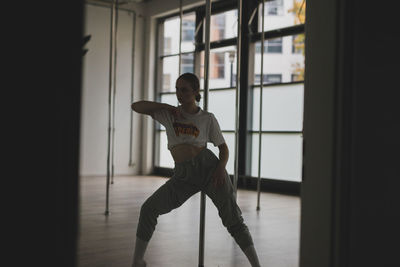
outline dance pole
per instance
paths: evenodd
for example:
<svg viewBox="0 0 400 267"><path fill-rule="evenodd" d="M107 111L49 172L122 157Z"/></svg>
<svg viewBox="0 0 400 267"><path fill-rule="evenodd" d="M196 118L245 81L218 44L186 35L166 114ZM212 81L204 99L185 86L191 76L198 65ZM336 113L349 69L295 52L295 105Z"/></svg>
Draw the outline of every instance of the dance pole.
<svg viewBox="0 0 400 267"><path fill-rule="evenodd" d="M206 13L205 36L204 69L204 93L203 110L208 111L208 100L209 86L208 82L209 78L209 65L210 43L210 26L211 4L211 0L206 0ZM204 239L205 233L205 215L206 197L204 192L202 190L201 194L200 215L200 227L199 250L199 256L198 267L204 267L204 243L205 237Z"/></svg>
<svg viewBox="0 0 400 267"><path fill-rule="evenodd" d="M110 215L109 208L109 196L110 174L111 172L110 167L110 163L111 141L111 129L112 107L112 101L113 93L112 95L113 87L113 78L115 74L113 73L114 69L115 53L114 54L115 46L114 41L115 41L114 37L116 29L115 30L116 24L115 22L116 18L116 4L114 0L111 7L111 20L110 41L109 76L109 90L108 113L108 135L107 158L107 169L106 192L106 206L105 215Z"/></svg>
<svg viewBox="0 0 400 267"><path fill-rule="evenodd" d="M237 200L237 187L239 172L238 168L239 156L238 150L239 136L239 127L240 105L240 70L241 40L241 32L242 10L242 0L238 0L238 13L237 44L237 48L236 55L237 53L236 71L237 75L236 76L236 103L235 130L235 159L234 166L235 166L233 186L234 186L234 196Z"/></svg>
<svg viewBox="0 0 400 267"><path fill-rule="evenodd" d="M264 4L265 6L264 0L262 0L262 23L261 28L262 26L261 43L261 65L260 86L260 95L259 104L260 108L259 119L259 140L258 171L257 193L257 210L260 210L260 193L261 171L261 161L262 131L262 109L263 87L263 74L264 42Z"/></svg>
<svg viewBox="0 0 400 267"><path fill-rule="evenodd" d="M131 99L130 103L134 103L134 74L135 54L135 43L136 23L136 12L133 11L133 22L132 43L132 48L131 69ZM129 161L129 165L127 166L134 166L133 159L132 159L133 139L133 111L134 110L130 109L130 138Z"/></svg>
<svg viewBox="0 0 400 267"><path fill-rule="evenodd" d="M114 54L113 71L114 75L113 76L113 101L112 108L113 106L112 117L112 140L111 161L111 184L115 183L114 182L114 164L115 144L115 109L116 89L116 79L117 71L116 67L117 63L117 43L118 23L118 4L119 6L118 0L114 0L116 1L115 16L115 23L114 44Z"/></svg>
<svg viewBox="0 0 400 267"><path fill-rule="evenodd" d="M178 64L179 68L178 73L180 76L181 72L181 55L182 39L182 27L183 21L182 23L183 17L183 13L182 0L179 1L180 15L180 25L179 44L179 62Z"/></svg>

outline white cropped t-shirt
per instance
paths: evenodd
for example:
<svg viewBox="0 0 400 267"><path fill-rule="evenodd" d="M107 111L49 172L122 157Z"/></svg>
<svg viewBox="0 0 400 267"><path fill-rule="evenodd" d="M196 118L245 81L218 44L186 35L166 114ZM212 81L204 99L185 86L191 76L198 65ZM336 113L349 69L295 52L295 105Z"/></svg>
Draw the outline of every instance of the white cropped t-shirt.
<svg viewBox="0 0 400 267"><path fill-rule="evenodd" d="M179 144L189 144L197 146L205 146L207 142L212 142L214 146L218 146L226 142L221 132L220 127L213 113L204 111L199 107L199 111L195 114L191 114L184 111L180 105L178 107L185 118L175 118L167 109L161 109L154 112L152 117L166 128L166 132L168 141L168 149L170 150L175 146Z"/></svg>

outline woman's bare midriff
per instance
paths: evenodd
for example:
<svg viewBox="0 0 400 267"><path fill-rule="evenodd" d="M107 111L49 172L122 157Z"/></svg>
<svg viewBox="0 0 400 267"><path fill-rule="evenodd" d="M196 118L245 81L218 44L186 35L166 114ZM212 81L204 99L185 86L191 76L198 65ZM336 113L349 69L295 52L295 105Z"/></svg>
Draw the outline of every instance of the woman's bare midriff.
<svg viewBox="0 0 400 267"><path fill-rule="evenodd" d="M174 146L170 151L175 162L178 163L191 159L201 152L205 147L200 147L188 144L181 144Z"/></svg>

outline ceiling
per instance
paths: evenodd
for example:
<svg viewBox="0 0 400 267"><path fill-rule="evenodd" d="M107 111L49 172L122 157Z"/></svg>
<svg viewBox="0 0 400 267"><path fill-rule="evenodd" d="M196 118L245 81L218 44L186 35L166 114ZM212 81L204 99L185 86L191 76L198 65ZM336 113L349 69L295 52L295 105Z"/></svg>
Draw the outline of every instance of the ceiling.
<svg viewBox="0 0 400 267"><path fill-rule="evenodd" d="M134 3L142 3L150 1L151 0L95 0L93 1L94 0L88 2L99 2L111 4L114 1L118 1L120 4L125 3L123 4Z"/></svg>

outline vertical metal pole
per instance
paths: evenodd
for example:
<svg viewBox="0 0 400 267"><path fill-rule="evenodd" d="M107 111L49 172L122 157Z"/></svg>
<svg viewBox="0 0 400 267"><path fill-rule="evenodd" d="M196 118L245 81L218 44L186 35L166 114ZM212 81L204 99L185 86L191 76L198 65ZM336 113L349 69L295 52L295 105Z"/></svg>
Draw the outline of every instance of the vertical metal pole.
<svg viewBox="0 0 400 267"><path fill-rule="evenodd" d="M210 43L210 26L211 4L211 0L206 0L206 19L205 36L204 69L204 94L203 109L208 112L208 103L209 83L208 85L209 77L209 65ZM199 258L198 267L204 267L204 257L205 223L205 218L206 198L205 193L201 192L200 218L200 227L199 250Z"/></svg>
<svg viewBox="0 0 400 267"><path fill-rule="evenodd" d="M239 127L240 105L240 68L241 62L240 58L241 52L241 33L242 11L242 0L238 0L238 12L237 45L237 52L236 50L237 57L236 74L237 72L236 79L236 104L235 109L236 107L235 122L235 160L234 165L235 169L234 174L234 180L233 184L234 188L234 196L237 200L237 187L238 179L239 153L238 149L239 137Z"/></svg>
<svg viewBox="0 0 400 267"><path fill-rule="evenodd" d="M117 42L118 20L118 0L114 0L116 1L115 16L114 37L113 35L114 41L114 54L113 71L114 75L113 76L113 101L112 108L113 106L112 117L112 135L111 166L111 184L115 183L114 182L114 165L115 143L115 110L116 88L116 78L117 74L116 70L117 58Z"/></svg>
<svg viewBox="0 0 400 267"><path fill-rule="evenodd" d="M130 103L134 103L134 74L135 54L135 43L136 23L136 14L133 10L133 24L132 41L132 45L131 72L131 99ZM132 159L133 139L133 112L134 111L130 110L130 139L129 160L129 166L134 166L133 159Z"/></svg>
<svg viewBox="0 0 400 267"><path fill-rule="evenodd" d="M260 108L259 119L259 143L258 164L258 172L257 193L257 210L260 210L260 193L261 171L261 158L262 136L262 109L263 87L263 78L264 48L264 16L265 12L264 11L264 7L265 5L264 0L262 0L262 23L261 28L262 26L261 43L261 64L260 85L260 95L259 104Z"/></svg>
<svg viewBox="0 0 400 267"><path fill-rule="evenodd" d="M180 19L179 36L179 64L178 62L179 68L178 73L180 76L181 72L181 55L182 37L182 27L183 13L182 0L179 1L180 15Z"/></svg>
<svg viewBox="0 0 400 267"><path fill-rule="evenodd" d="M107 169L106 192L106 204L105 215L110 215L109 208L109 194L110 176L111 172L110 168L111 138L111 129L112 107L112 99L113 95L112 93L114 69L113 67L114 57L114 45L115 23L115 15L116 9L115 0L112 2L111 11L110 43L109 78L109 90L108 113L108 135L107 158Z"/></svg>
<svg viewBox="0 0 400 267"><path fill-rule="evenodd" d="M233 85L233 62L234 61L230 62L230 86L232 89Z"/></svg>

